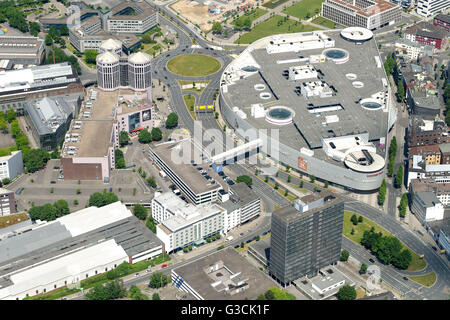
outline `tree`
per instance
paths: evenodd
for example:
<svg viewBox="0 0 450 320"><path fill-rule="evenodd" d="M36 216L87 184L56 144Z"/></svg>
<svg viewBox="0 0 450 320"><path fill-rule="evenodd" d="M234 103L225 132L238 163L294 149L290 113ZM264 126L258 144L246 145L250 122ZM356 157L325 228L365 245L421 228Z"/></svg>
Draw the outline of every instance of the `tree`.
<svg viewBox="0 0 450 320"><path fill-rule="evenodd" d="M386 193L386 188L387 188L385 180L383 180L381 185L379 189L378 199L378 203L379 205L383 205L385 201Z"/></svg>
<svg viewBox="0 0 450 320"><path fill-rule="evenodd" d="M152 288L158 288L163 287L168 283L168 279L167 276L160 272L155 272L157 273L153 273L150 279L150 281L149 286Z"/></svg>
<svg viewBox="0 0 450 320"><path fill-rule="evenodd" d="M175 113L173 112L169 114L166 120L166 127L169 128L173 128L177 126L178 124L178 115Z"/></svg>
<svg viewBox="0 0 450 320"><path fill-rule="evenodd" d="M15 120L16 120L16 114L13 108L9 108L7 112L6 117L7 121L10 123Z"/></svg>
<svg viewBox="0 0 450 320"><path fill-rule="evenodd" d="M96 192L92 194L91 193L88 204L90 206L102 207L104 206L118 201L118 197L112 192L107 192L99 193L101 192Z"/></svg>
<svg viewBox="0 0 450 320"><path fill-rule="evenodd" d="M130 141L128 132L124 131L121 131L119 137L119 143L121 147L122 147L128 144L129 141L129 139Z"/></svg>
<svg viewBox="0 0 450 320"><path fill-rule="evenodd" d="M116 280L108 283L104 286L101 284L96 285L92 290L84 296L89 300L109 300L121 298L127 296L127 290L124 288L122 280Z"/></svg>
<svg viewBox="0 0 450 320"><path fill-rule="evenodd" d="M253 182L251 177L250 177L246 175L241 175L236 178L236 183L244 182L245 183L249 186L251 186Z"/></svg>
<svg viewBox="0 0 450 320"><path fill-rule="evenodd" d="M358 223L358 219L356 215L354 213L351 217L350 221L354 224L352 225L357 225Z"/></svg>
<svg viewBox="0 0 450 320"><path fill-rule="evenodd" d="M152 300L161 300L159 294L158 293L154 293L152 296Z"/></svg>
<svg viewBox="0 0 450 320"><path fill-rule="evenodd" d="M45 38L45 45L47 46L51 46L53 44L53 40L51 36L48 34L47 34Z"/></svg>
<svg viewBox="0 0 450 320"><path fill-rule="evenodd" d="M23 161L24 165L26 168L26 172L32 173L36 171L45 165L50 158L50 155L45 151L41 149L31 149L24 152L23 153Z"/></svg>
<svg viewBox="0 0 450 320"><path fill-rule="evenodd" d="M119 149L117 149L114 151L115 157L115 168L118 169L122 169L126 167L123 151Z"/></svg>
<svg viewBox="0 0 450 320"><path fill-rule="evenodd" d="M30 217L33 221L36 220L51 221L56 219L57 210L52 204L48 203L41 206L35 206L31 208L30 207L29 213L28 211Z"/></svg>
<svg viewBox="0 0 450 320"><path fill-rule="evenodd" d="M98 51L96 50L84 50L85 58L86 63L91 64L95 64L96 62L96 58L98 54Z"/></svg>
<svg viewBox="0 0 450 320"><path fill-rule="evenodd" d="M328 188L329 184L328 180L327 182L326 180L324 183L324 188Z"/></svg>
<svg viewBox="0 0 450 320"><path fill-rule="evenodd" d="M240 247L243 248L244 248L245 245L244 242L241 242Z"/></svg>
<svg viewBox="0 0 450 320"><path fill-rule="evenodd" d="M156 227L157 223L153 218L151 214L147 217L146 224L147 228L149 228L155 235L156 233Z"/></svg>
<svg viewBox="0 0 450 320"><path fill-rule="evenodd" d="M360 215L358 218L358 223L362 223L363 221L363 217Z"/></svg>
<svg viewBox="0 0 450 320"><path fill-rule="evenodd" d="M302 179L299 183L299 187L302 188L303 188L304 183L303 183Z"/></svg>
<svg viewBox="0 0 450 320"><path fill-rule="evenodd" d="M313 184L316 178L314 175L312 175L311 174L310 179Z"/></svg>
<svg viewBox="0 0 450 320"><path fill-rule="evenodd" d="M70 213L70 210L68 204L66 200L61 199L54 202L53 206L55 207L56 211L56 216L57 218L61 217Z"/></svg>
<svg viewBox="0 0 450 320"><path fill-rule="evenodd" d="M0 118L0 130L5 134L9 132L9 128L8 123L3 117L1 120Z"/></svg>
<svg viewBox="0 0 450 320"><path fill-rule="evenodd" d="M147 210L144 206L139 204L135 204L133 207L133 212L136 217L141 220L146 220L147 216Z"/></svg>
<svg viewBox="0 0 450 320"><path fill-rule="evenodd" d="M344 285L344 286L340 288L337 294L338 301L339 300L353 300L355 299L357 295L356 291L354 287L348 285Z"/></svg>
<svg viewBox="0 0 450 320"><path fill-rule="evenodd" d="M368 268L366 264L363 263L361 266L360 270L359 271L360 274L365 274L367 270L367 268Z"/></svg>
<svg viewBox="0 0 450 320"><path fill-rule="evenodd" d="M222 26L220 22L214 22L212 28L213 35L214 34L221 34L222 30Z"/></svg>
<svg viewBox="0 0 450 320"><path fill-rule="evenodd" d="M400 165L397 171L397 173L395 177L395 182L394 184L396 188L400 188L403 182L403 166Z"/></svg>
<svg viewBox="0 0 450 320"><path fill-rule="evenodd" d="M291 181L291 177L292 176L288 175L287 180L288 183L292 182Z"/></svg>
<svg viewBox="0 0 450 320"><path fill-rule="evenodd" d="M139 133L138 135L138 139L140 143L147 143L151 142L152 138L152 136L150 132L146 129L142 129Z"/></svg>
<svg viewBox="0 0 450 320"><path fill-rule="evenodd" d="M341 252L340 261L347 261L350 255L348 251L346 250L342 250Z"/></svg>
<svg viewBox="0 0 450 320"><path fill-rule="evenodd" d="M4 178L2 181L3 186L4 186L10 183L12 181L8 178Z"/></svg>
<svg viewBox="0 0 450 320"><path fill-rule="evenodd" d="M151 139L154 141L160 141L162 138L162 133L160 129L155 127L156 128L152 128L151 135Z"/></svg>
<svg viewBox="0 0 450 320"><path fill-rule="evenodd" d="M402 218L405 217L406 213L406 210L408 206L408 198L407 193L404 193L401 198L399 211L400 215Z"/></svg>
<svg viewBox="0 0 450 320"><path fill-rule="evenodd" d="M397 87L397 96L398 102L402 102L405 98L405 90L402 81L399 81Z"/></svg>
<svg viewBox="0 0 450 320"><path fill-rule="evenodd" d="M151 186L152 188L156 188L157 186L156 181L154 176L149 177L146 181L147 183L147 184Z"/></svg>
<svg viewBox="0 0 450 320"><path fill-rule="evenodd" d="M267 290L264 295L265 299L268 300L275 300L275 296L273 292L271 290Z"/></svg>

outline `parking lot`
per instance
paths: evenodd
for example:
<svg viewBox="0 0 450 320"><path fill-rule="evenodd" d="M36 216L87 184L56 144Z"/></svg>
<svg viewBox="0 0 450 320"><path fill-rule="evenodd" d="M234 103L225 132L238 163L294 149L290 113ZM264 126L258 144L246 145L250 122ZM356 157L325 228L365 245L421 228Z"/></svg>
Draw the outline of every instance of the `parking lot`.
<svg viewBox="0 0 450 320"><path fill-rule="evenodd" d="M7 189L14 191L23 188L22 194L14 194L17 201L17 207L19 211L29 209L33 202L36 206L48 203L52 203L62 198L68 202L71 211L79 210L85 207L88 203L90 195L95 192L112 191L124 202L148 202L153 195L150 189L145 187L141 177L131 169L116 170L112 170L109 184L105 184L101 181L84 181L64 180L58 179L59 175L59 160L49 160L45 169L32 174L25 174L13 183L9 185ZM73 204L76 199L78 201L78 205ZM80 193L76 194L79 188Z"/></svg>

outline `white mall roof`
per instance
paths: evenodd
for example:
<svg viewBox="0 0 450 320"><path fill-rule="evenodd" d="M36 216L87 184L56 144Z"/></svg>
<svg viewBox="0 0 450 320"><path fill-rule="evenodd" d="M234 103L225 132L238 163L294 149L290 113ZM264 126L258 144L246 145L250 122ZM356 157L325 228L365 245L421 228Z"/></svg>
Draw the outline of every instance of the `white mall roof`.
<svg viewBox="0 0 450 320"><path fill-rule="evenodd" d="M126 207L126 206L119 201L99 208L95 207L89 207L62 217L57 220L70 232L73 237L83 234L104 226L126 218L132 216L132 214Z"/></svg>

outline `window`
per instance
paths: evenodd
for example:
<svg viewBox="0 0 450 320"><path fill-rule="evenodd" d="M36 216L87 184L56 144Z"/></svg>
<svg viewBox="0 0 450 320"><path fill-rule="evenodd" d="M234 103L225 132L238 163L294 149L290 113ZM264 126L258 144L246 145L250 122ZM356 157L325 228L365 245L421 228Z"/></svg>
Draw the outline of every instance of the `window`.
<svg viewBox="0 0 450 320"><path fill-rule="evenodd" d="M56 290L57 285L55 283L54 287Z"/></svg>

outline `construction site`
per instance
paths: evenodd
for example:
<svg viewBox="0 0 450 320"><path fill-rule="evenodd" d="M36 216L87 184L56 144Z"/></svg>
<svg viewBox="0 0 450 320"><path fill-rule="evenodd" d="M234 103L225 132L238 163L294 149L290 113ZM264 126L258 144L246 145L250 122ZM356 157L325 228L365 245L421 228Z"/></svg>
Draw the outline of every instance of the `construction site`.
<svg viewBox="0 0 450 320"><path fill-rule="evenodd" d="M236 16L239 12L256 6L257 0L180 0L169 6L184 19L199 27L202 31L207 32L211 30L214 22L222 22L231 17Z"/></svg>

